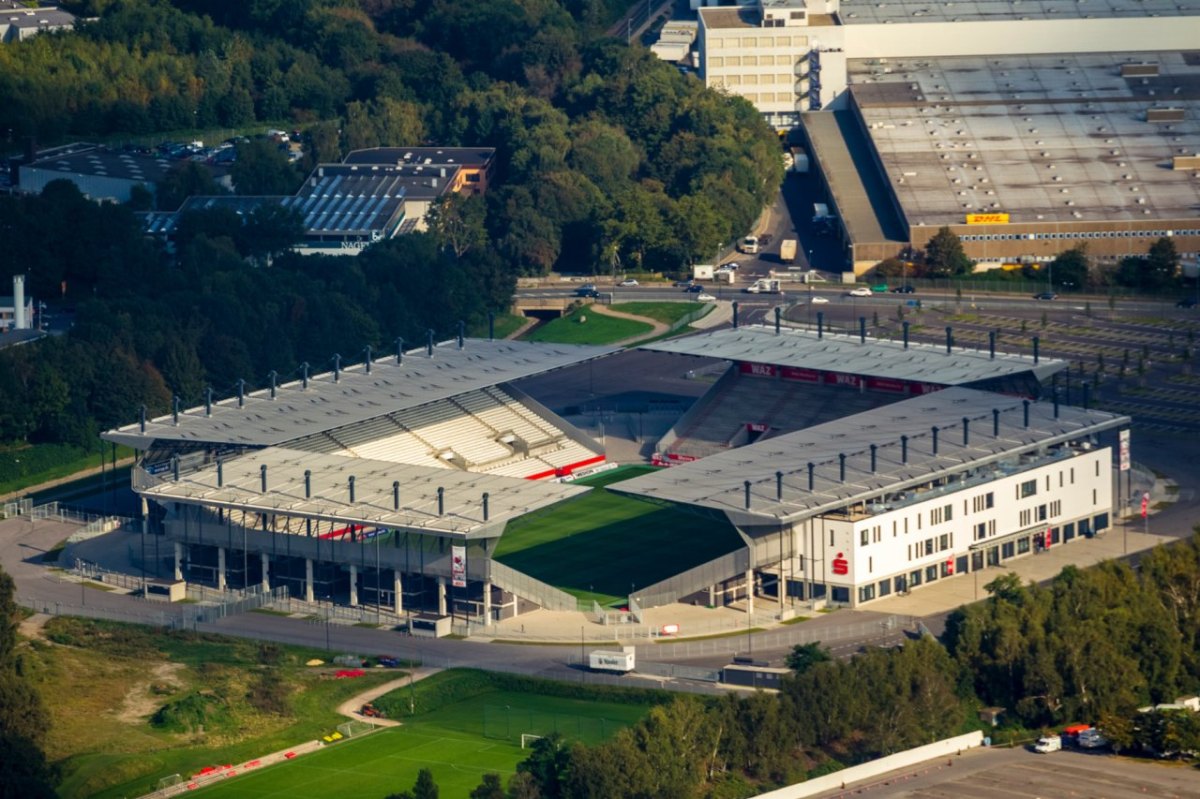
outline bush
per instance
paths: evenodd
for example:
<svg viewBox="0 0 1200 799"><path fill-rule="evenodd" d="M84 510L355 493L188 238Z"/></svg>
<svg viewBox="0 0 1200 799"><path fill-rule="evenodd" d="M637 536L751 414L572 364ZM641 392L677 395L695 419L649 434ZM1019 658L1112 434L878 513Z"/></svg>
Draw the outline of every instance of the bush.
<svg viewBox="0 0 1200 799"><path fill-rule="evenodd" d="M254 708L262 712L282 716L290 715L289 685L275 669L267 669L260 673L254 681L248 691L246 697L247 702Z"/></svg>
<svg viewBox="0 0 1200 799"><path fill-rule="evenodd" d="M91 453L79 447L63 444L43 444L0 452L0 483L14 482L40 474L62 466L74 463L84 458Z"/></svg>
<svg viewBox="0 0 1200 799"><path fill-rule="evenodd" d="M164 705L151 717L150 722L153 726L173 732L190 732L224 720L225 710L216 698L198 693L192 693Z"/></svg>

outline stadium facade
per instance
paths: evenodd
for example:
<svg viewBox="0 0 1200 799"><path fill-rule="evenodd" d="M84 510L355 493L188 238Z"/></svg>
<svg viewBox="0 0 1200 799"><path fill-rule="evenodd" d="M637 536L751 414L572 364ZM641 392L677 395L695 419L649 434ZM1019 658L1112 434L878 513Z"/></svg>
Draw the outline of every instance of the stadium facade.
<svg viewBox="0 0 1200 799"><path fill-rule="evenodd" d="M745 546L638 591L631 599L642 608L685 600L721 605L764 597L855 606L1105 531L1114 509L1112 446L1129 419L1039 398L1042 382L1066 364L1036 357L804 331L743 327L646 345L670 364L698 357L722 359L722 375L658 443L654 462L671 468L608 486L607 490L729 521ZM508 521L587 492L570 480L608 463L605 448L512 384L519 380L610 356L615 349L462 339L436 344L313 376L288 382L107 432L105 438L140 450L133 477L156 546L165 545L175 578L226 588L288 586L291 596L404 612L412 609L489 623L536 607L575 611L575 597L492 558Z"/></svg>

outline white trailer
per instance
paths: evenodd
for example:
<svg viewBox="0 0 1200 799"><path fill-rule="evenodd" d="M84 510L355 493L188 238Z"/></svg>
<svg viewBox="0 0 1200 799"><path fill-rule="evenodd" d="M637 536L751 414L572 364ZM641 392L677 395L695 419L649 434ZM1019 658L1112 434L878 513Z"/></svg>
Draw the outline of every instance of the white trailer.
<svg viewBox="0 0 1200 799"><path fill-rule="evenodd" d="M711 280L714 276L714 266L710 264L708 265L693 265L693 279L698 280Z"/></svg>
<svg viewBox="0 0 1200 799"><path fill-rule="evenodd" d="M621 651L601 650L595 650L589 653L588 665L591 670L596 671L613 672L622 674L632 672L635 667L635 647L624 647Z"/></svg>

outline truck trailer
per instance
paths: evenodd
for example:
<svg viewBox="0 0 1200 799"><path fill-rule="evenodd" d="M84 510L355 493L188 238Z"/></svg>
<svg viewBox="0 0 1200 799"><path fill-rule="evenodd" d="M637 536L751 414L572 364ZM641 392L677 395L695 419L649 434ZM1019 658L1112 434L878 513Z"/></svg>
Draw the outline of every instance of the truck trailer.
<svg viewBox="0 0 1200 799"><path fill-rule="evenodd" d="M781 242L780 249L780 261L785 264L794 263L796 256L798 242L794 239L786 239Z"/></svg>
<svg viewBox="0 0 1200 799"><path fill-rule="evenodd" d="M603 650L595 650L589 653L588 664L589 668L594 671L610 672L622 674L632 672L635 667L635 647L624 647L621 651Z"/></svg>
<svg viewBox="0 0 1200 799"><path fill-rule="evenodd" d="M781 281L777 279L759 279L742 290L746 293L757 294L777 294L781 293Z"/></svg>

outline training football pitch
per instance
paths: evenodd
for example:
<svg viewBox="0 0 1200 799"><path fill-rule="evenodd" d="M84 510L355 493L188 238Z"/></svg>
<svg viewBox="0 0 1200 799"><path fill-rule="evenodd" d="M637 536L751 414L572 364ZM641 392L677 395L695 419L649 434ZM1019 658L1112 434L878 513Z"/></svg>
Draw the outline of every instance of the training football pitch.
<svg viewBox="0 0 1200 799"><path fill-rule="evenodd" d="M496 690L485 692L416 717L404 718L404 726L390 728L328 746L319 752L220 783L199 792L207 799L219 797L334 799L377 799L411 788L421 767L430 769L443 797L454 799L466 796L480 783L485 772L499 773L504 781L530 752L519 747L522 733L546 734L558 730L566 739L594 743L639 720L648 710L647 706L543 696L528 693Z"/></svg>
<svg viewBox="0 0 1200 799"><path fill-rule="evenodd" d="M621 601L632 592L744 546L733 527L724 521L608 492L602 486L641 475L654 467L626 467L578 483L595 487L588 495L510 522L496 548L496 560L585 600L593 599L605 605Z"/></svg>

